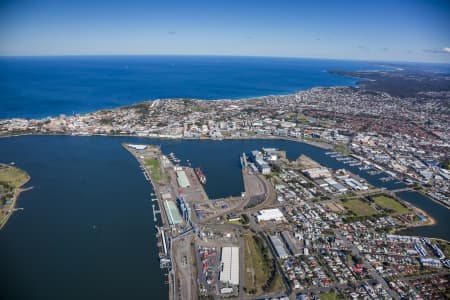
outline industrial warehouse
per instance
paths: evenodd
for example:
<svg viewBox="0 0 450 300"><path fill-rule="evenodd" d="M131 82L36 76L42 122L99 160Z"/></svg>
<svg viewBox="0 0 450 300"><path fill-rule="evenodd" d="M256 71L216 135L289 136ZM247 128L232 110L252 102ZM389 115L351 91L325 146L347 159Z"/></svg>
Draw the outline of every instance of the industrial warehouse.
<svg viewBox="0 0 450 300"><path fill-rule="evenodd" d="M181 170L177 170L176 172L177 176L177 180L178 184L181 188L186 188L190 187L190 183L186 175L185 171Z"/></svg>
<svg viewBox="0 0 450 300"><path fill-rule="evenodd" d="M284 221L285 219L283 213L277 208L273 208L275 209L269 209L261 210L258 212L257 219L258 222L271 221Z"/></svg>
<svg viewBox="0 0 450 300"><path fill-rule="evenodd" d="M164 205L170 225L175 225L182 224L183 220L180 214L174 201L169 200L165 200Z"/></svg>
<svg viewBox="0 0 450 300"><path fill-rule="evenodd" d="M222 270L220 274L220 281L223 283L227 283L233 285L239 285L239 247L223 247L222 250L221 258Z"/></svg>

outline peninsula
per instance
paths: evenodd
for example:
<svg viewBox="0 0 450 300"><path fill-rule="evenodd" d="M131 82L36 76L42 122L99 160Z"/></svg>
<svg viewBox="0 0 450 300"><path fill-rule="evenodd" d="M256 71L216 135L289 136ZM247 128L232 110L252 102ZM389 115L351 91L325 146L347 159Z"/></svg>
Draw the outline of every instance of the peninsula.
<svg viewBox="0 0 450 300"><path fill-rule="evenodd" d="M30 180L30 176L24 171L12 165L0 164L0 230L6 224L8 220L12 213L21 208L16 208L16 203L19 196L22 192L28 190L21 187L25 184Z"/></svg>

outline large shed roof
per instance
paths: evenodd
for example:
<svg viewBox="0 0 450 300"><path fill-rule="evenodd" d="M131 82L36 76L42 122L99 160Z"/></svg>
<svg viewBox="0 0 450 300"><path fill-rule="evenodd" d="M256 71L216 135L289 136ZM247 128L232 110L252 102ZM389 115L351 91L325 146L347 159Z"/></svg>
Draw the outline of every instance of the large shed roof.
<svg viewBox="0 0 450 300"><path fill-rule="evenodd" d="M223 269L220 275L220 281L231 284L235 285L239 285L239 247L223 247L222 250L221 261L223 265Z"/></svg>
<svg viewBox="0 0 450 300"><path fill-rule="evenodd" d="M176 172L177 176L177 181L180 187L185 188L190 187L190 183L185 172L181 170Z"/></svg>

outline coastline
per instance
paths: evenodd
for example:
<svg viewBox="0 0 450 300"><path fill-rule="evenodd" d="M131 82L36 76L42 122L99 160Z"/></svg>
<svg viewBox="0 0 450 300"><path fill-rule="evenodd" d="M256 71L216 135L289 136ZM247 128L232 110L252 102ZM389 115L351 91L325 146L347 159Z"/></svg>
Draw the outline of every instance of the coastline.
<svg viewBox="0 0 450 300"><path fill-rule="evenodd" d="M18 169L25 173L27 177L26 179L19 187L15 188L13 197L11 198L12 203L11 207L3 221L0 225L0 230L6 225L9 219L15 211L17 202L18 202L19 196L24 192L29 190L33 188L34 187L23 188L23 186L31 180L31 176L25 171L21 169Z"/></svg>
<svg viewBox="0 0 450 300"><path fill-rule="evenodd" d="M138 138L151 139L174 140L206 140L210 141L233 140L250 140L254 139L263 140L283 140L303 143L320 148L324 150L330 150L334 149L334 146L325 142L321 141L315 141L302 139L298 139L284 136L260 135L241 137L224 137L221 139L216 139L208 137L195 138L193 137L180 137L154 136L143 136L128 134L93 134L85 135L81 134L61 133L25 133L23 134L18 134L6 135L0 136L0 138L9 138L25 136L64 136L83 137L87 137L91 136L98 137L104 136L105 137L127 137Z"/></svg>
<svg viewBox="0 0 450 300"><path fill-rule="evenodd" d="M307 91L318 88L337 88L341 87L356 88L362 87L361 82L365 78L357 76L336 73L336 71L343 72L363 72L369 70L374 72L387 71L395 71L388 68L384 71L385 66L376 61L369 61L341 59L308 58L298 57L293 57L255 56L237 56L219 55L216 57L231 58L246 58L279 59L283 60L288 59L314 61L323 61L348 62L357 64L354 69L350 68L346 65L332 66L334 65L321 66L316 70L317 74L327 73L331 77L324 81L320 81L305 85L300 82L293 86L282 91L277 88L273 88L270 90L264 90L260 92L223 95L216 95L212 96L204 95L188 95L177 98L164 95L156 96L146 95L132 98L133 103L117 103L115 107L110 104L105 106L92 109L88 106L83 109L78 109L77 111L65 110L48 114L41 113L34 115L16 116L12 115L8 116L0 117L0 121L12 119L28 119L43 120L47 118L56 118L62 114L70 115L71 113L79 115L84 115L104 111L113 110L118 108L131 106L139 103L170 100L188 99L198 101L206 102L229 101L243 101L260 100L266 98L291 96L301 92ZM205 57L205 55L192 55L192 57ZM340 78L340 80L333 80L334 77ZM49 56L54 58L59 56ZM153 55L143 55L146 56L155 56ZM178 55L169 55L176 57Z"/></svg>
<svg viewBox="0 0 450 300"><path fill-rule="evenodd" d="M437 221L430 215L422 209L418 208L418 207L411 204L410 204L415 212L424 215L427 219L427 221L421 224L417 223L407 227L408 228L419 227L428 226L432 226L437 224Z"/></svg>
<svg viewBox="0 0 450 300"><path fill-rule="evenodd" d="M423 190L424 189L420 189L418 190L414 190L419 193L425 197L426 197L438 204L442 205L443 206L449 210L450 210L450 206L442 202L437 199L436 199L433 197L426 194Z"/></svg>
<svg viewBox="0 0 450 300"><path fill-rule="evenodd" d="M417 210L418 211L422 214L427 217L429 221L428 220L427 224L421 225L424 226L429 226L436 225L437 223L436 219L434 218L426 212L423 210L414 206Z"/></svg>
<svg viewBox="0 0 450 300"><path fill-rule="evenodd" d="M413 210L416 214L419 213L423 215L427 218L427 221L423 223L417 223L417 222L401 228L393 229L389 232L393 234L398 234L402 235L402 233L400 232L407 230L411 228L416 228L434 226L438 224L438 223L435 218L434 218L429 214L422 209L421 209L414 205L409 203L409 205ZM442 238L436 238L438 239L445 242L450 243L450 241L448 241ZM407 234L409 236L413 236L408 234Z"/></svg>

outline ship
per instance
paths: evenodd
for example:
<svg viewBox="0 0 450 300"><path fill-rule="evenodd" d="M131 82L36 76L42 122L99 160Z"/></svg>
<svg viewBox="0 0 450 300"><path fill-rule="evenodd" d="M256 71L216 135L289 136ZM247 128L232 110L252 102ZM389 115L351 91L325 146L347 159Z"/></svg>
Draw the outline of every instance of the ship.
<svg viewBox="0 0 450 300"><path fill-rule="evenodd" d="M240 158L241 166L243 168L245 168L247 165L247 159L245 154L244 152Z"/></svg>
<svg viewBox="0 0 450 300"><path fill-rule="evenodd" d="M206 184L206 178L201 169L202 168L195 168L195 172L198 177L200 181L203 185Z"/></svg>

